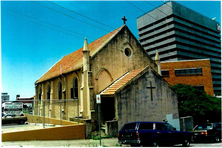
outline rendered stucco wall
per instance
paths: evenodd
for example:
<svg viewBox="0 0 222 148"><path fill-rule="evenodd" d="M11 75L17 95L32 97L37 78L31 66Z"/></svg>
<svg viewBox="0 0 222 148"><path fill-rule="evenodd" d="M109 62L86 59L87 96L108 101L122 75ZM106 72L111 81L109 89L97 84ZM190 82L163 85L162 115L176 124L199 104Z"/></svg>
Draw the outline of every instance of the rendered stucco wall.
<svg viewBox="0 0 222 148"><path fill-rule="evenodd" d="M137 76L134 80L123 89L116 94L118 102L118 129L120 129L125 123L137 121L157 121L161 122L165 119L167 114L173 114L175 118L179 119L178 110L178 106L177 97L175 93L171 89L166 81L161 78L155 73L149 69L146 73L142 73L142 74ZM151 99L151 94L150 89L146 88L150 86L150 81L152 82L152 86L156 89L152 89L153 97L153 102Z"/></svg>
<svg viewBox="0 0 222 148"><path fill-rule="evenodd" d="M101 78L103 80L107 79L108 81L112 80L112 82L114 81L130 70L133 70L143 68L149 65L155 69L157 70L157 67L155 63L141 46L137 40L129 30L125 27L120 31L118 35L113 38L108 44L91 59L92 67L92 74L94 91L96 94L98 93L107 87L109 87L103 85L104 81L100 81ZM124 48L129 48L131 51L131 56L127 57L124 52ZM102 68L106 70L102 73L101 72ZM101 76L97 74L101 74L99 73L104 74ZM104 76L105 74L106 78L102 76Z"/></svg>
<svg viewBox="0 0 222 148"><path fill-rule="evenodd" d="M81 102L82 104L81 97L81 91L80 86L81 88L82 74L80 70L78 71L69 73L64 76L58 77L47 81L37 85L37 90L38 90L36 94L37 94L41 86L42 90L42 93L41 100L47 100L47 89L49 85L51 88L50 95L50 101L46 101L45 104L45 116L48 117L53 118L60 119L60 103L58 100L59 99L58 94L58 85L60 81L62 84L62 89L65 94L65 96L63 92L62 96L61 100L66 99L71 99L71 88L73 88L73 79L76 78L78 79L79 93L79 110L81 110ZM77 117L77 101L72 101L62 102L61 105L61 111L62 111L61 115L63 120L69 120L70 118ZM35 102L34 114L43 116L43 102L39 102ZM39 100L38 95L36 95L35 100ZM38 110L40 110L40 114L39 112ZM54 101L54 100L56 100L58 101Z"/></svg>

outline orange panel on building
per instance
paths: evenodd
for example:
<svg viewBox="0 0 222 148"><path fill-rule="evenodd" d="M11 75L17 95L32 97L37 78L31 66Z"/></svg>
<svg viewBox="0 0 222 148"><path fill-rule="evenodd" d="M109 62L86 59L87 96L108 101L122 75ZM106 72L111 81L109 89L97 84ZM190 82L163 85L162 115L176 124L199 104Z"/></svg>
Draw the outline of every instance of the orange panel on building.
<svg viewBox="0 0 222 148"><path fill-rule="evenodd" d="M177 61L161 62L161 70L163 78L171 85L181 84L190 85L195 87L204 89L204 91L208 94L212 96L214 96L212 78L210 63L210 60L208 59L202 59L200 60L195 60Z"/></svg>

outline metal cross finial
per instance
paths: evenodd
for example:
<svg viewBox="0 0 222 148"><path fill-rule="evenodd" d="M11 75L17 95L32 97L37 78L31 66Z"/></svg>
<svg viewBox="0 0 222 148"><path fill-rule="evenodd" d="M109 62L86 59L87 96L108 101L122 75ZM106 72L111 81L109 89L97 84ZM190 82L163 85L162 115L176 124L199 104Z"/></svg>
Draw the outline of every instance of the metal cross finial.
<svg viewBox="0 0 222 148"><path fill-rule="evenodd" d="M124 15L122 19L124 23L125 25L127 20Z"/></svg>

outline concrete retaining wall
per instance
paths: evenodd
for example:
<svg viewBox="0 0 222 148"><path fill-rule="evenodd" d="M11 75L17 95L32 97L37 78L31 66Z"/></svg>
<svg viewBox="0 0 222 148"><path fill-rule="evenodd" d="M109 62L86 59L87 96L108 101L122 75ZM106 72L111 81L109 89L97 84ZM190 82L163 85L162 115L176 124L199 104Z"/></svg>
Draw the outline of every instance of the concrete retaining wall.
<svg viewBox="0 0 222 148"><path fill-rule="evenodd" d="M79 119L79 124L84 124L85 126L85 138L90 139L91 137L91 133L93 129L94 129L96 128L92 125L95 125L90 121L92 120L87 120ZM26 122L35 123L43 123L43 117L41 116L27 114L23 114L27 117L28 121ZM60 120L55 118L47 118L46 116L45 120L45 124L49 124L60 125ZM78 123L78 119L70 118L73 121L63 120L61 121L61 125L77 125Z"/></svg>
<svg viewBox="0 0 222 148"><path fill-rule="evenodd" d="M86 130L85 129L85 124L80 123L64 120L62 120L62 127L58 127L42 129L33 130L25 131L14 132L8 133L3 133L2 136L2 141L20 141L39 140L66 140L81 139L85 139ZM43 118L42 116L38 116L26 114L24 115L28 118L27 122L36 123L43 123ZM51 124L60 125L60 120L53 118L45 118L45 123L48 124L48 123Z"/></svg>
<svg viewBox="0 0 222 148"><path fill-rule="evenodd" d="M81 139L85 139L85 125L83 124L79 125L72 125L61 127L49 128L45 129L41 129L25 131L15 132L7 133L3 133L2 136L2 141L21 141L40 140L66 140Z"/></svg>

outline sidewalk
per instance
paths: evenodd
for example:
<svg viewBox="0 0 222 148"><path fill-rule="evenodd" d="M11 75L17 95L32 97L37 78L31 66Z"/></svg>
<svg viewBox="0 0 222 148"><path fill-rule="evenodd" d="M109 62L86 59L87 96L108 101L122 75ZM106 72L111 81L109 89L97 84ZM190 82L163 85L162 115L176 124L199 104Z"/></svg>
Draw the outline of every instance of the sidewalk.
<svg viewBox="0 0 222 148"><path fill-rule="evenodd" d="M18 141L6 142L2 142L1 145L3 147L99 147L99 140L96 140L88 139L86 140L65 140L47 141ZM101 146L104 147L120 147L120 145L117 138L110 138L106 139L102 139L101 142Z"/></svg>
<svg viewBox="0 0 222 148"><path fill-rule="evenodd" d="M29 123L21 125L13 124L13 123L11 124L6 124L2 126L1 127L1 133L7 133L11 132L24 131L38 129L43 129L43 125L39 123ZM59 127L52 124L45 124L45 128L48 128Z"/></svg>
<svg viewBox="0 0 222 148"><path fill-rule="evenodd" d="M5 142L1 142L1 146L4 147L46 147L99 147L99 140L85 139L87 140L49 140L27 141L17 141ZM42 124L27 124L21 125L13 124L9 124L7 125L1 126L1 133L13 132L17 131L21 131L35 129L41 129L43 128ZM119 147L120 145L118 142L118 138L105 138L101 140L101 146L104 147ZM50 128L55 127L55 126L48 124L46 124L45 128Z"/></svg>

